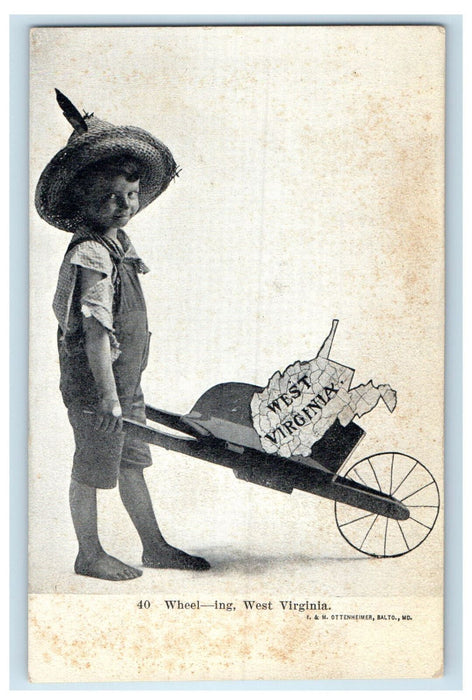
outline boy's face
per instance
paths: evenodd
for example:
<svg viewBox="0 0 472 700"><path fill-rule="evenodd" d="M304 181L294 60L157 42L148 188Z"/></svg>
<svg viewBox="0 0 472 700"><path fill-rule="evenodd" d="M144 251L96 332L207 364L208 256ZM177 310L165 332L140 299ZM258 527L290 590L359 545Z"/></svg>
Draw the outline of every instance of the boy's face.
<svg viewBox="0 0 472 700"><path fill-rule="evenodd" d="M93 176L83 194L81 209L81 213L88 222L105 232L124 227L137 212L139 208L139 180L130 183L123 175L113 176L100 175Z"/></svg>

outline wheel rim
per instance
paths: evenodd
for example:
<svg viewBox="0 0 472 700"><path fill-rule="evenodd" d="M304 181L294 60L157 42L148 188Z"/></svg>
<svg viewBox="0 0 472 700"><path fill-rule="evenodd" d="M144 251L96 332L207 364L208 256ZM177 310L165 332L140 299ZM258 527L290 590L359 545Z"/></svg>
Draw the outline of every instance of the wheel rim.
<svg viewBox="0 0 472 700"><path fill-rule="evenodd" d="M405 454L396 452L377 453L361 460L351 467L343 476L392 496L408 507L411 516L405 521L396 520L362 510L353 506L335 502L335 515L337 527L345 540L356 550L373 557L389 558L401 556L412 551L425 541L433 529L438 516L440 503L438 486L430 471L419 461Z"/></svg>

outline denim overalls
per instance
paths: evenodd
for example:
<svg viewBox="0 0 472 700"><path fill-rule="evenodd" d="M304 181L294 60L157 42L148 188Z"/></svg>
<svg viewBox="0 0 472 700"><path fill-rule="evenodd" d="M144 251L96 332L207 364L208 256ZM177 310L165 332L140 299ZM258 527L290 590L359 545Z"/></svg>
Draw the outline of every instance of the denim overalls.
<svg viewBox="0 0 472 700"><path fill-rule="evenodd" d="M125 437L124 433L107 435L93 430L89 414L83 412L94 410L99 398L94 378L87 359L84 334L81 326L75 333L63 336L59 330L58 344L61 375L60 386L64 402L69 410L69 418L74 430L76 445L73 475L76 480L103 488L113 488L120 467L142 468L152 463L149 446L143 442ZM94 235L71 242L66 254L75 246L87 240L99 241L107 250L113 262L114 272L113 278L114 288L113 314L115 334L121 353L112 366L118 396L124 416L145 424L145 405L140 383L142 373L147 364L150 338L145 302L137 272L138 261L132 258L126 258L113 243ZM91 483L97 480L88 475L96 470L94 464L98 461L101 465L99 483ZM105 462L116 463L111 481L106 475ZM72 303L80 306L80 285L76 284Z"/></svg>

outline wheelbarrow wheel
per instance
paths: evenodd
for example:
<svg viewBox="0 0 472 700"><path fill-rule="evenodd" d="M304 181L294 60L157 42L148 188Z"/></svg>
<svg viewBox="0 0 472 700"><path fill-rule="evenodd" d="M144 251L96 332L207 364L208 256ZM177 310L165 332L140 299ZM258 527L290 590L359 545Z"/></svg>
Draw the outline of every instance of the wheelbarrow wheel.
<svg viewBox="0 0 472 700"><path fill-rule="evenodd" d="M343 476L364 485L390 495L405 505L410 510L410 518L402 521L371 513L349 505L335 502L335 515L337 527L345 540L355 549L365 554L375 557L396 557L401 556L417 548L430 534L438 517L440 501L437 483L428 469L416 459L405 454L394 452L376 454L361 460L349 469Z"/></svg>

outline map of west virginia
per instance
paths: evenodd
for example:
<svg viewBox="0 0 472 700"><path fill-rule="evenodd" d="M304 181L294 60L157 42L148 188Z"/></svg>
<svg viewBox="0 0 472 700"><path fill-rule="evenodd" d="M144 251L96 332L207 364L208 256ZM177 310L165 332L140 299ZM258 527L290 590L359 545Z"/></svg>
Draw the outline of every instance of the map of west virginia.
<svg viewBox="0 0 472 700"><path fill-rule="evenodd" d="M298 361L288 366L283 373L277 372L272 376L266 388L261 392L255 393L250 404L254 427L260 438L263 449L268 453L288 458L293 455L309 456L314 445L337 419L345 427L355 416L359 417L372 410L382 399L390 412L396 408L396 393L388 384L374 385L372 381L350 388L355 370L328 359L338 323L335 319L329 334L314 359L307 361Z"/></svg>

